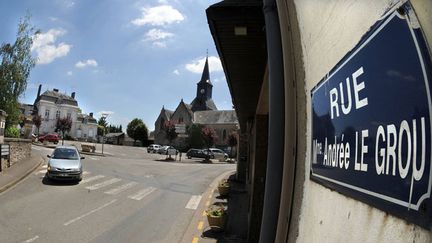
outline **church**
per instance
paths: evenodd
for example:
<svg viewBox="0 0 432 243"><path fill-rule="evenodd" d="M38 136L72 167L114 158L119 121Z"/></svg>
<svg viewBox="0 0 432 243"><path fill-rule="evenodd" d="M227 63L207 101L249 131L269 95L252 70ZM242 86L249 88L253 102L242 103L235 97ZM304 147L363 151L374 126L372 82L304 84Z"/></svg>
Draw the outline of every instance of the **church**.
<svg viewBox="0 0 432 243"><path fill-rule="evenodd" d="M185 103L182 98L176 110L168 110L163 106L159 115L155 123L154 140L156 144L166 145L169 144L164 128L164 124L168 121L171 121L176 124L183 124L187 128L194 124L198 124L206 127L210 127L215 130L217 137L215 145L218 147L222 147L227 146L227 138L230 133L238 130L239 126L235 110L218 110L212 98L213 85L210 80L210 75L208 61L208 57L207 57L200 81L197 84L196 98L189 104ZM188 146L187 134L180 134L171 144L177 148L187 148Z"/></svg>

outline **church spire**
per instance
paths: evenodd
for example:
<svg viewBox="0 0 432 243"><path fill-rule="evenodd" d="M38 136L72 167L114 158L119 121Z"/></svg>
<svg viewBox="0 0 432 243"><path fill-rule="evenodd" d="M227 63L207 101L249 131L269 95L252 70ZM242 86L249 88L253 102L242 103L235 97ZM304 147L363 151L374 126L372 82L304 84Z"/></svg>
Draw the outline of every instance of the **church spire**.
<svg viewBox="0 0 432 243"><path fill-rule="evenodd" d="M201 83L205 83L207 82L211 84L210 79L209 67L208 62L208 51L207 54L205 64L202 75L200 82Z"/></svg>

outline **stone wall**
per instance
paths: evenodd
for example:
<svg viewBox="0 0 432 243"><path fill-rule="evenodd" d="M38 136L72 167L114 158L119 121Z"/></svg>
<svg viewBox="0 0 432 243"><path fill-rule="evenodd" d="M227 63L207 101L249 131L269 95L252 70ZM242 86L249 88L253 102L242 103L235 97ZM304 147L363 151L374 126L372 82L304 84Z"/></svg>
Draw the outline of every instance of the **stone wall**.
<svg viewBox="0 0 432 243"><path fill-rule="evenodd" d="M32 140L28 139L4 138L4 144L9 144L11 149L10 162L8 162L4 160L2 160L2 169L9 167L22 160L30 157L31 155L31 141Z"/></svg>

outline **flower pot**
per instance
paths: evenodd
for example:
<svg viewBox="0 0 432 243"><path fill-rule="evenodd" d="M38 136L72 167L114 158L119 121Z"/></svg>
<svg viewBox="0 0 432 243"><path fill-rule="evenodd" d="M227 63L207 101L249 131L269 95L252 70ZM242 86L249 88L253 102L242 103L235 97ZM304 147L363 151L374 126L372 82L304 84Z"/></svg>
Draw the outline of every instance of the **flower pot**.
<svg viewBox="0 0 432 243"><path fill-rule="evenodd" d="M218 186L218 190L220 195L222 196L226 196L230 193L229 192L230 187L228 186Z"/></svg>
<svg viewBox="0 0 432 243"><path fill-rule="evenodd" d="M208 222L211 229L214 230L223 230L225 226L225 221L226 217L224 213L223 215L219 216L217 216L207 215Z"/></svg>

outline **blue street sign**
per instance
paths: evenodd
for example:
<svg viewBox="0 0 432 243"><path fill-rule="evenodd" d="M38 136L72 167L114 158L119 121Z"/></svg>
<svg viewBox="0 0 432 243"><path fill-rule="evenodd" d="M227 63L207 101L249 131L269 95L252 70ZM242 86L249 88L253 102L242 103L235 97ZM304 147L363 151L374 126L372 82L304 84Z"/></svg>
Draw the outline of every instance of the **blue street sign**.
<svg viewBox="0 0 432 243"><path fill-rule="evenodd" d="M355 48L311 91L312 107L312 140L311 179L326 186L388 212L429 229L432 225L432 202L431 198L432 176L432 141L431 116L432 112L431 91L432 69L431 56L429 52L418 21L410 4L406 3L398 9L390 13L372 27Z"/></svg>

